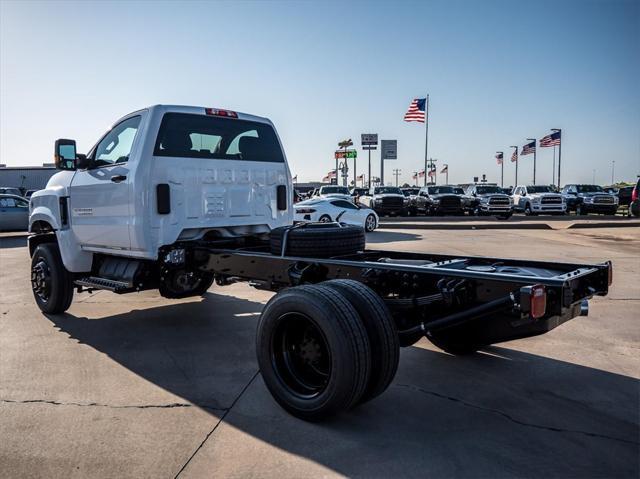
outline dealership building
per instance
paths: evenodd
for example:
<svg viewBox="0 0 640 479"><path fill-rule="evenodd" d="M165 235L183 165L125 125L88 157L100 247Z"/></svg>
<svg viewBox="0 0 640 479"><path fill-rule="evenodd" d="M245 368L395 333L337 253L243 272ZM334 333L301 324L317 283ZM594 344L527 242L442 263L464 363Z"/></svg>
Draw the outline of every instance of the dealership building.
<svg viewBox="0 0 640 479"><path fill-rule="evenodd" d="M8 167L4 165L0 165L0 187L12 187L21 189L24 194L28 190L36 190L43 189L46 185L48 181L57 171L53 164L45 164L41 166Z"/></svg>

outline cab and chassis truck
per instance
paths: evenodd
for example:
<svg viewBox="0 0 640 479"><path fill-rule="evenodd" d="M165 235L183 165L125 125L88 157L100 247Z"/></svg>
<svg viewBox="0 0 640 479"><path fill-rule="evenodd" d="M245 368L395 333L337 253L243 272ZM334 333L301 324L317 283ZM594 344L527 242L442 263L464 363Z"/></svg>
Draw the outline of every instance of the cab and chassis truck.
<svg viewBox="0 0 640 479"><path fill-rule="evenodd" d="M409 346L425 336L438 347L452 354L468 354L490 344L542 334L577 316L587 314L587 300L595 295L606 295L613 275L610 262L589 265L438 254L424 254L366 249L362 228L334 223L293 225L292 179L280 140L270 120L222 109L156 105L124 116L84 155L77 153L75 141L62 139L55 142L55 162L61 171L52 177L46 188L33 194L30 205L31 284L36 303L45 314L62 314L70 307L75 292L105 290L121 295L155 288L168 299L204 295L212 285L223 286L240 280L276 293L264 307L257 327L256 346L258 363L266 384L276 401L294 416L316 421L370 400L383 393L395 376L401 346Z"/></svg>

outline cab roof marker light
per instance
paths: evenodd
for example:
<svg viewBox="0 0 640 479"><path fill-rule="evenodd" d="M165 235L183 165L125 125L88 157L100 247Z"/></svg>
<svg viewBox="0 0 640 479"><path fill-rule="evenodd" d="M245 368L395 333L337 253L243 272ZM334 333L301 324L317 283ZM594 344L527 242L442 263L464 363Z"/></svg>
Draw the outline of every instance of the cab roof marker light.
<svg viewBox="0 0 640 479"><path fill-rule="evenodd" d="M206 115L223 117L234 118L238 118L238 116L237 112L233 111L214 108L205 108L205 113Z"/></svg>

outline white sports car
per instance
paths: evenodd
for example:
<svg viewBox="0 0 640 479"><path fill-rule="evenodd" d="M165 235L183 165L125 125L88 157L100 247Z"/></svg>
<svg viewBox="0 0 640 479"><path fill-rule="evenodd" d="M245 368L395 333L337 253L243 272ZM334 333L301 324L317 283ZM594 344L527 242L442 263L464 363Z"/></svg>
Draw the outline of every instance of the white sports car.
<svg viewBox="0 0 640 479"><path fill-rule="evenodd" d="M350 201L338 198L312 198L312 199L294 204L294 221L321 222L330 222L334 221L361 226L368 232L374 231L378 224L378 216L375 211L361 205L357 205Z"/></svg>

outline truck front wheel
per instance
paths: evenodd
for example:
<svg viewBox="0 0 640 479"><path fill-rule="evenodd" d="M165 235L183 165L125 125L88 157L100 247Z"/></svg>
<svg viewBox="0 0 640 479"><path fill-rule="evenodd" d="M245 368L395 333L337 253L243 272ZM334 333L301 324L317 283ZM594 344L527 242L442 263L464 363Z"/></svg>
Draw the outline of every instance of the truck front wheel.
<svg viewBox="0 0 640 479"><path fill-rule="evenodd" d="M73 282L71 274L67 271L63 264L57 243L42 243L36 247L31 262L31 281L32 289L36 303L41 311L48 314L57 314L65 312L71 304L73 297Z"/></svg>

